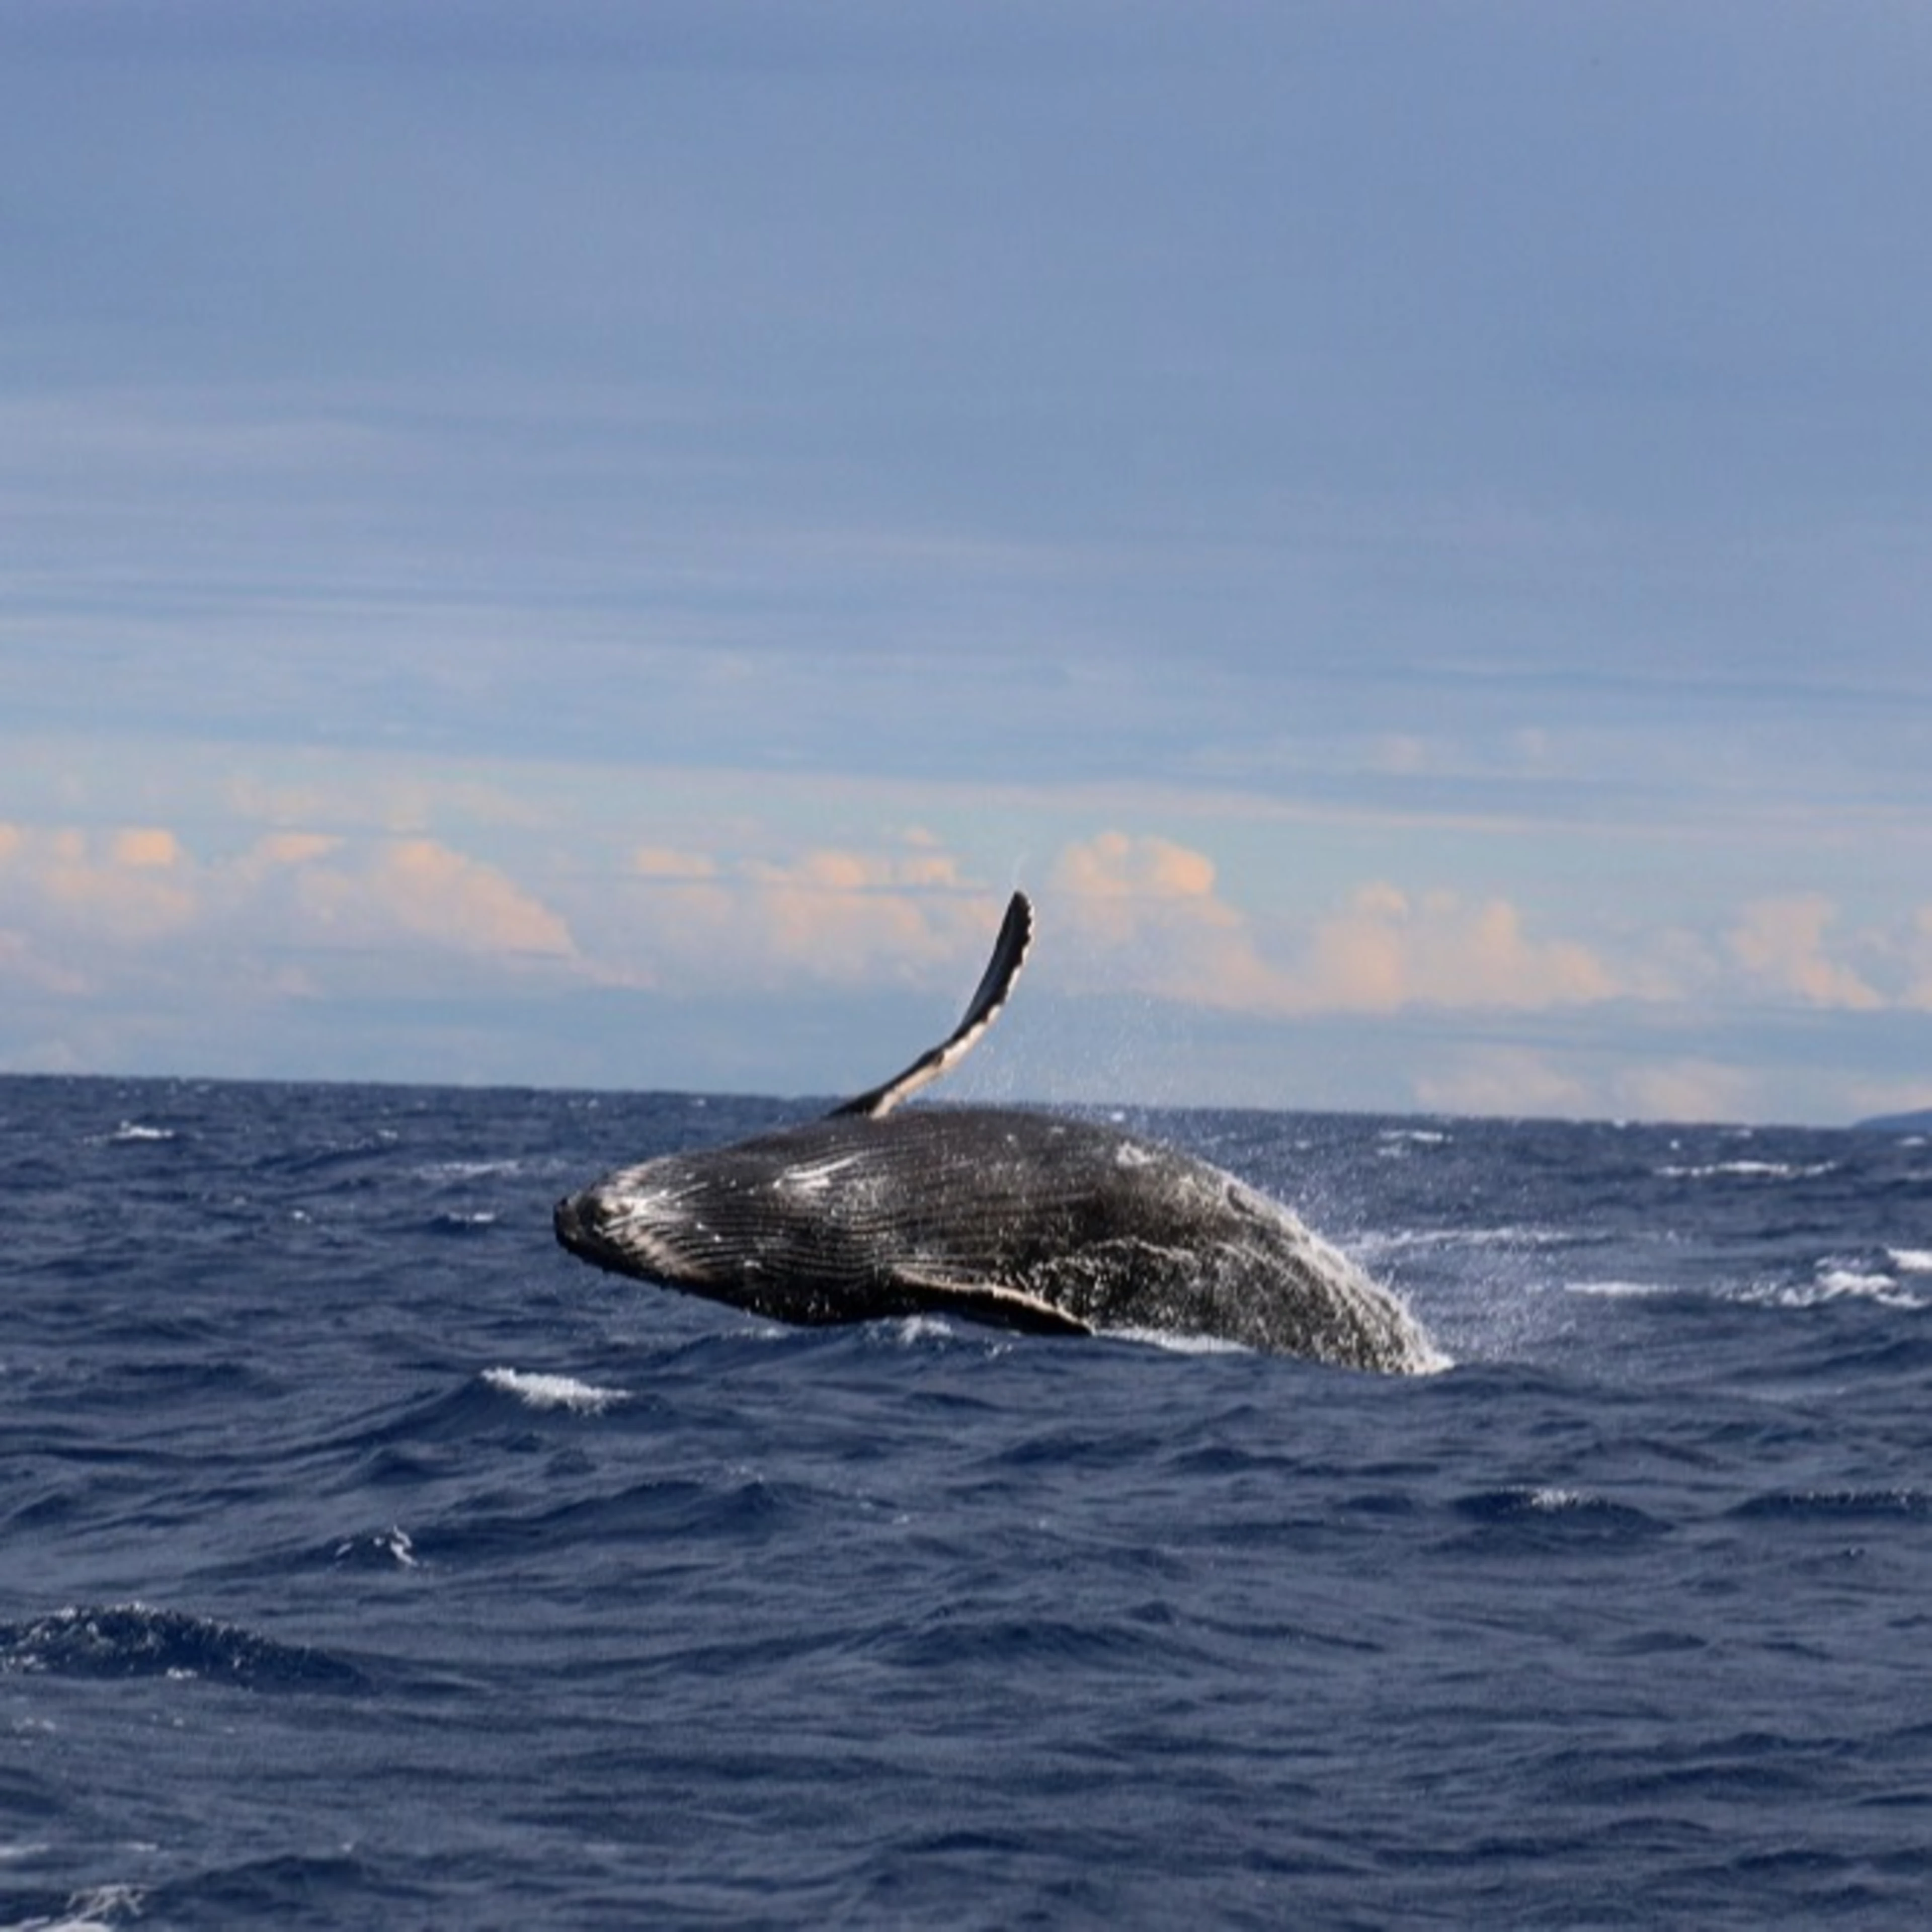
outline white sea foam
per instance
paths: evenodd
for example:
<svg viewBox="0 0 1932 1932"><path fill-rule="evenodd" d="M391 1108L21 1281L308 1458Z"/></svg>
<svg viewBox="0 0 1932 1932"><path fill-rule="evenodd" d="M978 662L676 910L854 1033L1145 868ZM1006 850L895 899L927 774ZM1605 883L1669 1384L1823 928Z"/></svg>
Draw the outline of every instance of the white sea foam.
<svg viewBox="0 0 1932 1932"><path fill-rule="evenodd" d="M8 1922L7 1932L110 1932L143 1914L145 1894L140 1888L126 1883L109 1883L71 1894L62 1911L53 1916L38 1916Z"/></svg>
<svg viewBox="0 0 1932 1932"><path fill-rule="evenodd" d="M1379 1254L1411 1249L1460 1248L1538 1248L1561 1246L1580 1238L1574 1231L1547 1226L1506 1224L1487 1227L1406 1229L1367 1234L1352 1239L1351 1247L1362 1254Z"/></svg>
<svg viewBox="0 0 1932 1932"><path fill-rule="evenodd" d="M496 1159L453 1159L425 1163L412 1170L418 1178L430 1180L466 1180L502 1174L515 1175L524 1172L526 1163L520 1158L510 1157Z"/></svg>
<svg viewBox="0 0 1932 1932"><path fill-rule="evenodd" d="M1740 1160L1693 1166L1666 1165L1655 1170L1662 1178L1701 1180L1720 1178L1783 1180L1815 1178L1834 1172L1840 1163L1831 1161L1807 1164L1760 1160Z"/></svg>
<svg viewBox="0 0 1932 1932"><path fill-rule="evenodd" d="M108 1138L113 1142L153 1142L172 1141L177 1137L175 1130L135 1121L123 1120Z"/></svg>
<svg viewBox="0 0 1932 1932"><path fill-rule="evenodd" d="M334 1552L334 1560L339 1563L355 1556L359 1547L366 1546L389 1557L401 1568L416 1568L418 1564L412 1538L400 1525L392 1525L389 1530L363 1538L351 1538L339 1544Z"/></svg>
<svg viewBox="0 0 1932 1932"><path fill-rule="evenodd" d="M1564 1289L1568 1293L1606 1299L1642 1298L1670 1293L1673 1291L1660 1284L1615 1279L1597 1280L1578 1280L1565 1282Z"/></svg>
<svg viewBox="0 0 1932 1932"><path fill-rule="evenodd" d="M1821 1264L1813 1282L1756 1284L1739 1292L1736 1298L1747 1303L1780 1308L1810 1308L1839 1300L1868 1300L1890 1307L1920 1310L1932 1304L1924 1292L1904 1287L1892 1274L1864 1268Z"/></svg>
<svg viewBox="0 0 1932 1932"><path fill-rule="evenodd" d="M580 1414L598 1414L615 1403L628 1400L626 1390L603 1388L559 1375L524 1372L507 1367L493 1367L484 1371L481 1379L490 1388L512 1394L532 1409L566 1408Z"/></svg>
<svg viewBox="0 0 1932 1932"><path fill-rule="evenodd" d="M1893 1249L1888 1252L1892 1268L1903 1274L1919 1274L1932 1273L1932 1250Z"/></svg>
<svg viewBox="0 0 1932 1932"><path fill-rule="evenodd" d="M1826 1298L1880 1296L1898 1288L1896 1279L1887 1274L1844 1268L1822 1270L1816 1284L1822 1294Z"/></svg>
<svg viewBox="0 0 1932 1932"><path fill-rule="evenodd" d="M1546 1486L1526 1491L1522 1498L1527 1507L1541 1512L1554 1513L1587 1506L1591 1500L1583 1492L1559 1487Z"/></svg>
<svg viewBox="0 0 1932 1932"><path fill-rule="evenodd" d="M928 1341L945 1341L956 1338L951 1324L942 1317L925 1314L914 1314L901 1318L895 1325L897 1341L903 1346L912 1346Z"/></svg>

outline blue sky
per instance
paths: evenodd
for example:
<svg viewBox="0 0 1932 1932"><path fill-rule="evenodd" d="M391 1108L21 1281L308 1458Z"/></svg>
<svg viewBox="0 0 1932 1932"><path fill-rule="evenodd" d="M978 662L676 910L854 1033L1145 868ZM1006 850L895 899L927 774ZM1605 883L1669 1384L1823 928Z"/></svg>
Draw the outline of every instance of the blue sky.
<svg viewBox="0 0 1932 1932"><path fill-rule="evenodd" d="M869 1084L951 1022L1013 884L1034 892L1042 928L1024 992L955 1090L1040 1097L1832 1122L1932 1099L1932 263L1922 203L1932 171L1932 15L1916 4L498 4L0 1L0 1067L838 1092Z"/></svg>

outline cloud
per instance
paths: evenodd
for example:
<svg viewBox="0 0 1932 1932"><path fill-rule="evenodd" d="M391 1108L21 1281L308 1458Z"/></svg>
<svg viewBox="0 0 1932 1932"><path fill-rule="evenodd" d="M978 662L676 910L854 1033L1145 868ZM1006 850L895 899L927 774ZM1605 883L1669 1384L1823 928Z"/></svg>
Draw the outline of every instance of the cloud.
<svg viewBox="0 0 1932 1932"><path fill-rule="evenodd" d="M1112 830L1063 848L1052 874L1056 889L1105 904L1120 902L1189 900L1218 919L1232 916L1214 898L1216 868L1209 856L1158 836L1136 837Z"/></svg>
<svg viewBox="0 0 1932 1932"><path fill-rule="evenodd" d="M783 846L756 817L680 807L659 832L623 848L616 874L575 845L543 846L506 835L488 854L432 833L250 827L224 852L188 826L134 823L95 829L0 823L0 982L44 1040L116 1016L260 1009L265 1036L284 1037L288 1001L352 1013L358 1004L422 992L507 999L533 983L618 986L670 995L773 999L805 1041L875 993L909 988L951 1006L978 973L1006 893L953 842L916 825ZM1199 1030L1258 1054L1284 1052L1289 1021L1400 1017L1438 1047L1394 1067L1384 1090L1436 1109L1501 1114L1738 1118L1775 1100L1759 1077L1712 1063L1646 1057L1634 1031L1618 1059L1564 1051L1578 1026L1642 1029L1634 1012L1578 1022L1569 1014L1610 1000L1663 1006L1778 998L1831 1010L1932 1009L1932 904L1861 932L1840 928L1829 897L1801 892L1717 911L1700 932L1661 928L1611 951L1547 926L1532 903L1365 878L1294 919L1258 915L1207 848L1165 834L1107 826L1058 845L1038 880L1046 940L1034 970L1063 999L1132 992L1224 1016ZM1556 1015L1537 1030L1545 1051L1477 1042L1456 1013ZM1682 1041L1652 1026L1652 1049ZM10 1045L14 1064L40 1044Z"/></svg>
<svg viewBox="0 0 1932 1932"><path fill-rule="evenodd" d="M718 862L708 856L649 844L638 848L632 859L633 870L644 878L669 880L692 880L713 879L718 876Z"/></svg>
<svg viewBox="0 0 1932 1932"><path fill-rule="evenodd" d="M15 912L15 960L86 945L90 965L104 951L136 952L190 936L218 939L227 955L266 946L274 950L398 946L500 958L573 958L578 950L564 919L498 868L428 838L381 841L356 847L334 836L292 830L265 836L238 855L212 861L198 859L176 832L158 826L124 827L104 832L0 826L0 881Z"/></svg>
<svg viewBox="0 0 1932 1932"><path fill-rule="evenodd" d="M1916 1078L1855 1078L1846 1084L1844 1096L1848 1111L1860 1117L1913 1112L1932 1108L1932 1077L1923 1076Z"/></svg>
<svg viewBox="0 0 1932 1932"><path fill-rule="evenodd" d="M113 835L109 844L110 861L116 868L142 870L165 870L181 865L184 855L179 841L171 831L156 827L128 828Z"/></svg>
<svg viewBox="0 0 1932 1932"><path fill-rule="evenodd" d="M1262 956L1246 917L1216 891L1218 871L1210 856L1162 836L1108 830L1063 848L1049 873L1048 892L1057 913L1063 908L1080 950L1072 971L1099 986L1132 990L1228 1011L1267 1013L1284 1010L1292 991L1283 974Z"/></svg>
<svg viewBox="0 0 1932 1932"><path fill-rule="evenodd" d="M68 999L84 996L90 989L90 982L83 975L62 963L43 956L24 933L0 928L0 982L8 982Z"/></svg>
<svg viewBox="0 0 1932 1932"><path fill-rule="evenodd" d="M178 932L190 926L202 909L196 880L178 840L170 832L152 827L124 828L101 836L73 828L50 830L8 826L0 829L0 858L10 896L30 908L30 923L107 940L138 943Z"/></svg>
<svg viewBox="0 0 1932 1932"><path fill-rule="evenodd" d="M1751 976L1778 992L1795 995L1814 1006L1862 1011L1877 1010L1887 1003L1854 969L1826 956L1826 932L1835 920L1837 909L1831 899L1819 893L1760 900L1748 906L1729 938L1732 956Z"/></svg>
<svg viewBox="0 0 1932 1932"><path fill-rule="evenodd" d="M1324 1012L1387 1013L1416 1006L1529 1011L1607 1000L1628 989L1592 951L1576 942L1532 938L1516 907L1500 898L1474 902L1443 890L1412 896L1385 883L1370 882L1301 936L1285 931L1264 941L1246 916L1216 892L1216 868L1208 856L1166 838L1108 832L1064 850L1052 875L1055 890L1066 895L1088 934L1120 949L1121 968L1143 990L1232 1011L1283 1017Z"/></svg>
<svg viewBox="0 0 1932 1932"><path fill-rule="evenodd" d="M1416 1102L1426 1111L1441 1113L1544 1118L1576 1118L1593 1112L1593 1096L1586 1082L1552 1064L1547 1058L1526 1049L1508 1048L1474 1052L1456 1058L1448 1066L1418 1076L1414 1083Z"/></svg>
<svg viewBox="0 0 1932 1932"><path fill-rule="evenodd" d="M1624 1117L1651 1120L1708 1122L1748 1119L1758 1108L1759 1078L1746 1070L1697 1059L1628 1065L1618 1070L1610 1085L1611 1110Z"/></svg>
<svg viewBox="0 0 1932 1932"><path fill-rule="evenodd" d="M1932 1010L1932 904L1920 908L1904 944L1911 978L1904 999L1906 1005L1919 1010Z"/></svg>
<svg viewBox="0 0 1932 1932"><path fill-rule="evenodd" d="M920 850L880 856L826 848L808 851L788 866L755 863L747 869L763 942L775 957L808 964L822 976L844 979L883 969L890 976L918 981L926 976L922 969L956 959L972 911L954 896L962 886L956 862L944 855Z"/></svg>
<svg viewBox="0 0 1932 1932"><path fill-rule="evenodd" d="M257 841L251 851L251 859L263 868L307 864L327 856L339 849L344 842L339 836L308 832L289 832L268 835Z"/></svg>
<svg viewBox="0 0 1932 1932"><path fill-rule="evenodd" d="M459 952L497 957L573 958L578 950L566 921L500 870L428 838L386 842L363 863L353 868L324 862L333 848L312 841L284 841L279 846L284 862L294 868L294 901L304 916L310 942L368 944L401 935Z"/></svg>
<svg viewBox="0 0 1932 1932"><path fill-rule="evenodd" d="M1574 1119L1610 1116L1655 1120L1716 1121L1748 1118L1759 1096L1756 1077L1738 1068L1696 1059L1635 1063L1589 1076L1564 1065L1562 1056L1513 1046L1469 1049L1414 1081L1416 1102L1430 1112L1478 1115Z"/></svg>
<svg viewBox="0 0 1932 1932"><path fill-rule="evenodd" d="M999 895L968 875L959 860L929 833L914 828L889 845L866 850L843 845L812 846L784 860L747 856L737 859L649 843L632 854L632 872L652 890L675 892L676 919L654 922L632 970L661 983L780 985L801 980L825 984L950 984L987 945L998 919Z"/></svg>
<svg viewBox="0 0 1932 1932"><path fill-rule="evenodd" d="M1531 938L1516 906L1499 898L1473 902L1444 890L1414 897L1379 882L1360 887L1346 908L1321 922L1298 986L1302 1001L1313 1009L1375 1012L1421 1005L1527 1011L1605 1000L1620 991L1617 979L1592 950L1576 942Z"/></svg>

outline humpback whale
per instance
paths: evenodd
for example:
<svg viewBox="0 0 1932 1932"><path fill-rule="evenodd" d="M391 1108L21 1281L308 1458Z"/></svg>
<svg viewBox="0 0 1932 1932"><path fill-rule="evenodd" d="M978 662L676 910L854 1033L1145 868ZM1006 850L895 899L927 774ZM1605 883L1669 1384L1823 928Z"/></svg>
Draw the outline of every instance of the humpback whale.
<svg viewBox="0 0 1932 1932"><path fill-rule="evenodd" d="M554 1232L564 1247L591 1263L791 1323L821 1325L933 1311L1024 1331L1083 1334L1118 1330L1203 1336L1359 1369L1414 1372L1442 1361L1405 1306L1281 1205L1202 1159L1084 1119L1028 1108L899 1104L955 1066L998 1017L1018 976L1034 930L1030 902L1014 893L984 974L953 1032L892 1078L814 1120L721 1148L663 1156L616 1171L556 1204Z"/></svg>

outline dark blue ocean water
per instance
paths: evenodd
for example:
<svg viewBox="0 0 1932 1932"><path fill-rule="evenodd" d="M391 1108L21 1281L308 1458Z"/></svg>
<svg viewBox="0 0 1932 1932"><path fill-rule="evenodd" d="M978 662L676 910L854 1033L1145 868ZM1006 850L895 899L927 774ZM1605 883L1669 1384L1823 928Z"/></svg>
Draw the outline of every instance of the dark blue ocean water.
<svg viewBox="0 0 1932 1932"><path fill-rule="evenodd" d="M1139 1120L1280 1194L1411 1300L1457 1366L1397 1381L1233 1352L1015 1336L930 1320L797 1332L594 1272L552 1246L552 1199L613 1165L790 1118L779 1103L534 1093L13 1079L0 1094L0 1924L42 1926L701 1924L1726 1925L1925 1923L1932 1876L1932 1147L1894 1136L1194 1113Z"/></svg>

